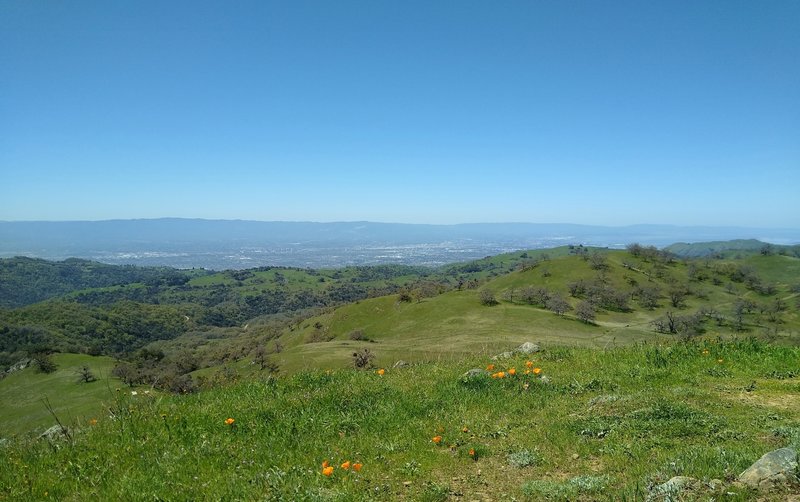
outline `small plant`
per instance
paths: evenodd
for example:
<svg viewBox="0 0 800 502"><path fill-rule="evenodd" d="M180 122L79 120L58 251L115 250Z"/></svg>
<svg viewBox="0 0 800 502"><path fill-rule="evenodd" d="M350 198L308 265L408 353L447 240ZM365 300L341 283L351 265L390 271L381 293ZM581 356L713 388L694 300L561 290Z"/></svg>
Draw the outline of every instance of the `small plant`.
<svg viewBox="0 0 800 502"><path fill-rule="evenodd" d="M564 482L545 480L536 480L526 483L522 486L522 490L525 495L534 499L563 500L573 500L582 495L588 495L600 493L609 485L611 480L608 476L602 476L585 475L572 478Z"/></svg>
<svg viewBox="0 0 800 502"><path fill-rule="evenodd" d="M363 330L359 329L358 329L349 333L348 337L350 340L357 341L369 341L369 338L367 338Z"/></svg>
<svg viewBox="0 0 800 502"><path fill-rule="evenodd" d="M510 453L507 457L509 464L515 467L520 468L528 467L534 465L539 461L539 457L536 453L529 450L521 450L521 451Z"/></svg>

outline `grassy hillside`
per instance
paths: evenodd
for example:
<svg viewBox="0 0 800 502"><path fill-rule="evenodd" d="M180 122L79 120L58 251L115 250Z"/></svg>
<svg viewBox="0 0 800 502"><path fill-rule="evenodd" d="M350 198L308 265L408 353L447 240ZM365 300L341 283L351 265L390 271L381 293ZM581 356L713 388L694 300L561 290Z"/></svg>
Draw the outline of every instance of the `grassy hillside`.
<svg viewBox="0 0 800 502"><path fill-rule="evenodd" d="M796 245L779 245L766 243L755 239L740 239L736 240L703 242L695 243L677 243L667 246L665 250L683 258L716 256L729 257L739 255L760 254L758 253L781 254L797 257L800 256L800 246Z"/></svg>
<svg viewBox="0 0 800 502"><path fill-rule="evenodd" d="M280 337L285 350L273 357L283 370L291 372L303 368L341 367L349 364L354 349L367 348L376 354L381 364L389 365L399 359L417 361L451 357L471 353L491 353L527 339L556 344L601 347L697 336L765 336L778 343L800 344L800 322L797 286L800 282L800 258L755 255L742 260L654 261L622 251L604 251L593 259L568 254L542 261L535 265L497 276L477 288L452 291L426 298L403 300L397 294L346 305L292 327ZM543 289L566 300L568 308L562 316L553 313L546 302L525 300L526 288ZM659 332L652 322L668 316L697 321L690 329ZM594 319L584 323L578 316L578 307L584 300L594 304ZM491 306L480 304L482 291L490 291L499 303ZM582 284L585 291L570 291L575 284Z"/></svg>
<svg viewBox="0 0 800 502"><path fill-rule="evenodd" d="M757 494L732 482L736 476L767 451L800 442L800 350L749 341L729 343L650 344L604 350L552 347L530 357L520 356L496 364L495 371L515 368L515 376L462 378L466 370L491 364L486 356L417 365L384 372L347 370L301 372L291 377L265 378L191 395L167 396L119 393L108 412L95 423L80 420L67 439L19 439L0 445L0 500L38 500L50 497L60 500L112 499L117 500L428 500L644 500L650 488L680 474L700 480L683 497L687 499L753 500ZM540 376L526 375L526 360L542 371ZM775 492L760 500L784 500L787 494ZM326 461L334 467L326 477L322 465Z"/></svg>
<svg viewBox="0 0 800 502"><path fill-rule="evenodd" d="M66 423L83 423L104 413L103 403L114 399L114 389L120 386L119 380L110 376L114 363L113 359L106 357L95 357L78 354L56 354L51 357L58 368L55 372L48 374L39 373L32 367L11 374L0 381L0 437L44 430L56 423L45 404L46 399L58 417ZM89 383L79 383L78 371L84 365L90 368L97 380Z"/></svg>

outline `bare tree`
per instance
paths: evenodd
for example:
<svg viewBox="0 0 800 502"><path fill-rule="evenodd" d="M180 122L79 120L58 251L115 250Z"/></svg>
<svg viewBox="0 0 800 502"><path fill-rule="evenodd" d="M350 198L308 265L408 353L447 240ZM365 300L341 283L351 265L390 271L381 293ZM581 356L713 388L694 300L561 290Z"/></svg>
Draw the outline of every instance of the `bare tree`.
<svg viewBox="0 0 800 502"><path fill-rule="evenodd" d="M547 308L557 314L561 316L571 308L569 304L559 293L555 293L549 296L547 303Z"/></svg>
<svg viewBox="0 0 800 502"><path fill-rule="evenodd" d="M596 312L594 307L591 302L583 300L577 305L575 313L578 318L585 323L590 324L594 321Z"/></svg>
<svg viewBox="0 0 800 502"><path fill-rule="evenodd" d="M479 292L479 297L481 304L488 306L492 306L498 303L493 292L491 290L484 288Z"/></svg>

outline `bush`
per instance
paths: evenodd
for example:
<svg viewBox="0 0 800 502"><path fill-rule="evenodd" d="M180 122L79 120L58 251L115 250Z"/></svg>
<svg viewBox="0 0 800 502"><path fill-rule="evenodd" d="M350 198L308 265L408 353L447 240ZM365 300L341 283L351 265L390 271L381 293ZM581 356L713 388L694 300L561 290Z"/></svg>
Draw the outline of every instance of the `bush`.
<svg viewBox="0 0 800 502"><path fill-rule="evenodd" d="M352 354L354 367L358 369L368 369L373 367L373 361L376 355L369 350L369 349L365 348L355 352Z"/></svg>
<svg viewBox="0 0 800 502"><path fill-rule="evenodd" d="M487 289L482 289L479 294L480 304L487 306L492 306L498 304L494 294L491 290Z"/></svg>
<svg viewBox="0 0 800 502"><path fill-rule="evenodd" d="M55 372L57 368L57 366L49 354L43 353L38 353L33 355L33 363L36 369L39 373L43 373L48 374Z"/></svg>

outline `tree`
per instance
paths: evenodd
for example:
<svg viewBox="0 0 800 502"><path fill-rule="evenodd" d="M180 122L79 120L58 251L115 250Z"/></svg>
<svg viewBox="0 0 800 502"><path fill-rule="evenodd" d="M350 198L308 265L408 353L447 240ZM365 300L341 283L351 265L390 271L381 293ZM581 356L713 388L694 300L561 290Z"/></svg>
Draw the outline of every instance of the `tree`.
<svg viewBox="0 0 800 502"><path fill-rule="evenodd" d="M652 286L654 287L642 287L637 289L636 294L641 307L651 310L658 306L658 300L660 297L660 291L658 287Z"/></svg>
<svg viewBox="0 0 800 502"><path fill-rule="evenodd" d="M375 356L376 355L369 350L370 349L364 348L357 351L352 354L354 367L358 369L368 369L372 367Z"/></svg>
<svg viewBox="0 0 800 502"><path fill-rule="evenodd" d="M569 304L559 293L555 293L550 296L547 302L547 308L557 314L561 316L571 308Z"/></svg>
<svg viewBox="0 0 800 502"><path fill-rule="evenodd" d="M96 380L95 376L92 372L88 365L82 365L77 371L79 379L79 383L88 383Z"/></svg>
<svg viewBox="0 0 800 502"><path fill-rule="evenodd" d="M606 257L598 251L596 249L589 257L588 261L591 268L595 270L603 270L608 268Z"/></svg>
<svg viewBox="0 0 800 502"><path fill-rule="evenodd" d="M669 291L669 296L671 304L674 308L683 308L685 305L685 299L687 295L686 289L682 288L674 288Z"/></svg>
<svg viewBox="0 0 800 502"><path fill-rule="evenodd" d="M490 290L485 288L480 291L479 296L480 301L482 305L491 306L495 305L498 303L493 292Z"/></svg>
<svg viewBox="0 0 800 502"><path fill-rule="evenodd" d="M39 352L32 356L33 362L38 372L48 374L55 372L57 368L57 366L48 353L43 352Z"/></svg>
<svg viewBox="0 0 800 502"><path fill-rule="evenodd" d="M593 305L588 301L583 300L579 303L576 308L576 316L583 322L589 324L593 323L595 316L595 309Z"/></svg>

